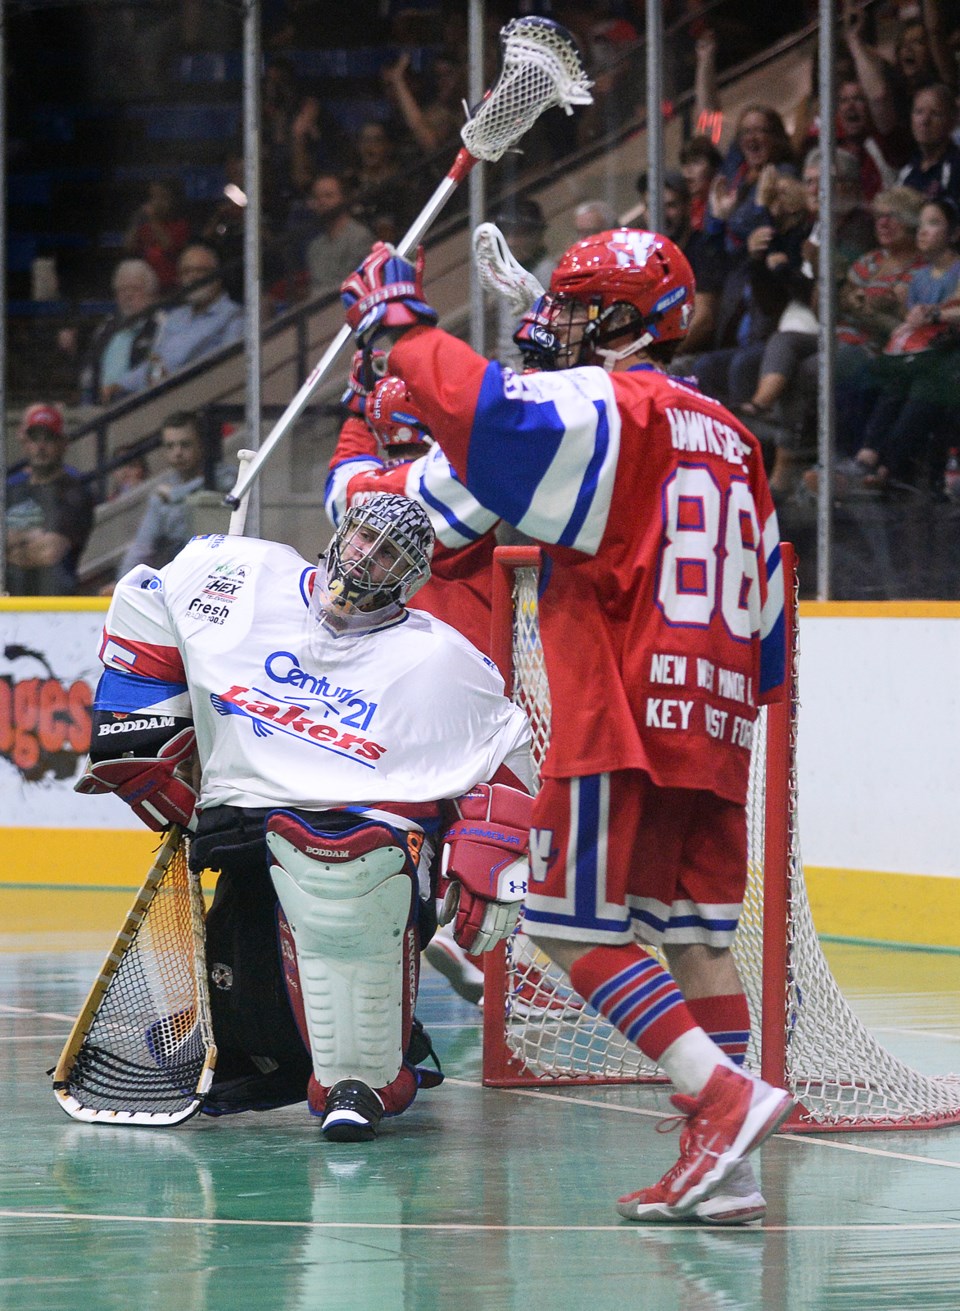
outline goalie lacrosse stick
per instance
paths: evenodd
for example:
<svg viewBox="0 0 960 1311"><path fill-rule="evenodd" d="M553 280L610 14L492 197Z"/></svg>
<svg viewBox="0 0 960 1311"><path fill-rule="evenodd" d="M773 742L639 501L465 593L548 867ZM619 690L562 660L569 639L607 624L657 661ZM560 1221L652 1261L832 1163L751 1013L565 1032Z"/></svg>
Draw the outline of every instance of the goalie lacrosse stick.
<svg viewBox="0 0 960 1311"><path fill-rule="evenodd" d="M154 861L72 1029L53 1074L53 1090L65 1113L82 1122L162 1126L180 1124L198 1111L211 1082L217 1054L212 1032L204 950L204 903L199 878L188 869L186 842L182 828L173 825L165 836Z"/></svg>
<svg viewBox="0 0 960 1311"><path fill-rule="evenodd" d="M576 45L567 30L547 18L532 16L511 20L501 31L501 70L496 81L460 132L463 144L447 174L395 249L403 258L413 253L449 198L478 161L495 162L524 136L540 115L555 105L572 114L573 106L591 104L590 88ZM241 472L225 503L235 510L274 449L298 417L352 335L346 324L337 334L250 463Z"/></svg>
<svg viewBox="0 0 960 1311"><path fill-rule="evenodd" d="M476 228L473 235L474 260L482 287L506 302L513 317L520 319L546 291L538 279L517 261L500 229L494 223L482 223Z"/></svg>

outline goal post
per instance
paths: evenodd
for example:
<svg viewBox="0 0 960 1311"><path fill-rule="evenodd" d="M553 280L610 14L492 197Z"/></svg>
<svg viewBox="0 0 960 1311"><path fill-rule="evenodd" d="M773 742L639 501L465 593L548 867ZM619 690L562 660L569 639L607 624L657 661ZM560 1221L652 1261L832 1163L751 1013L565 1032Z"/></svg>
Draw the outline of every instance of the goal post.
<svg viewBox="0 0 960 1311"><path fill-rule="evenodd" d="M799 840L797 766L799 635L795 552L788 543L782 546L788 675L775 700L761 708L756 724L748 790L748 881L734 951L753 1021L746 1065L769 1082L789 1089L798 1104L782 1129L796 1131L928 1128L960 1123L960 1076L923 1076L884 1049L854 1013L832 975L815 930L804 879ZM598 1013L574 995L564 974L540 953L522 931L486 955L483 1036L483 1082L489 1086L549 1086L596 1083L663 1083L666 1077ZM531 722L534 771L542 770L550 733L551 703L537 614L541 553L537 546L498 547L494 559L492 654L505 679L508 695L525 710Z"/></svg>

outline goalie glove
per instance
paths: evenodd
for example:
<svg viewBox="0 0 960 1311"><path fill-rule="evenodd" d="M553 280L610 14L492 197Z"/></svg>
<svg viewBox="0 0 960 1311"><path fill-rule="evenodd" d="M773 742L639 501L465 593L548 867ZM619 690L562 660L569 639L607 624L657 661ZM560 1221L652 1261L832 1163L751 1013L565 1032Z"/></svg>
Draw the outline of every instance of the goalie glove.
<svg viewBox="0 0 960 1311"><path fill-rule="evenodd" d="M415 265L399 256L391 245L379 241L357 270L341 284L341 298L346 310L347 323L358 339L363 351L363 380L368 390L372 388L370 363L375 341L387 332L399 332L418 324L436 324L438 317L436 311L424 301L422 287L423 265L423 249L419 247Z"/></svg>
<svg viewBox="0 0 960 1311"><path fill-rule="evenodd" d="M195 811L198 794L182 773L189 769L194 751L196 736L193 728L185 728L163 744L155 757L130 756L87 763L87 767L73 789L82 794L97 794L116 793L150 829L161 831L175 823L192 830L196 827Z"/></svg>
<svg viewBox="0 0 960 1311"><path fill-rule="evenodd" d="M454 803L458 817L443 838L442 874L450 882L438 917L441 924L453 922L453 938L470 953L483 952L509 936L516 927L527 888L527 857L533 800L529 794L502 784L479 784Z"/></svg>
<svg viewBox="0 0 960 1311"><path fill-rule="evenodd" d="M549 297L544 295L539 297L523 316L513 336L513 341L522 354L524 371L552 371L556 369L559 344L558 339L551 325L550 304Z"/></svg>

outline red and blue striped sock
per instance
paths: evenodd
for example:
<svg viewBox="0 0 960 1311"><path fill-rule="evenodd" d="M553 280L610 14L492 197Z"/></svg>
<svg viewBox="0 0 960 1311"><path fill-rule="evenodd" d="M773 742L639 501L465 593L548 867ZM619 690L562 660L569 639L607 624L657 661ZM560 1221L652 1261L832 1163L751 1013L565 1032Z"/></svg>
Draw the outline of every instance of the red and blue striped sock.
<svg viewBox="0 0 960 1311"><path fill-rule="evenodd" d="M698 1027L672 977L655 958L636 944L625 944L617 947L597 946L577 960L569 972L573 987L651 1060L659 1062L662 1053L684 1034Z"/></svg>
<svg viewBox="0 0 960 1311"><path fill-rule="evenodd" d="M750 1036L750 1013L745 993L723 995L688 999L686 1004L693 1019L736 1065L742 1067L744 1063Z"/></svg>

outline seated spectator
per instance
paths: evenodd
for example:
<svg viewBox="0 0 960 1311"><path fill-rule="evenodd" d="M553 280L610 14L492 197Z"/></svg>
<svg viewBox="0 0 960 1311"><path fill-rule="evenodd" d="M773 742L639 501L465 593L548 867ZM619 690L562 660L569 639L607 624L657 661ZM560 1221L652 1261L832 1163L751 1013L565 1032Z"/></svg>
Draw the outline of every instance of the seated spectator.
<svg viewBox="0 0 960 1311"><path fill-rule="evenodd" d="M755 214L760 220L747 235L746 257L735 258L725 280L717 316L714 348L697 357L692 368L704 392L734 406L748 400L755 390L765 343L775 330L790 302L808 297L808 280L803 273L804 244L811 226L803 184L797 179L777 172L775 165L766 165L757 184ZM680 369L682 364L675 360L673 368Z"/></svg>
<svg viewBox="0 0 960 1311"><path fill-rule="evenodd" d="M612 205L602 199L589 199L577 205L574 214L575 240L581 240L591 235L616 228L619 224L617 214Z"/></svg>
<svg viewBox="0 0 960 1311"><path fill-rule="evenodd" d="M138 564L146 564L158 568L167 563L185 546L193 534L188 498L205 487L205 453L198 417L191 412L179 411L168 416L161 429L161 449L169 467L169 476L151 493L135 537L125 551L117 576L118 580ZM214 490L227 492L235 480L235 470L225 463L217 463L212 480Z"/></svg>
<svg viewBox="0 0 960 1311"><path fill-rule="evenodd" d="M837 375L839 382L847 369L857 368L864 355L880 353L899 320L903 297L913 272L922 262L917 252L916 237L922 200L918 193L906 187L894 187L879 193L873 203L876 246L851 265L839 295Z"/></svg>
<svg viewBox="0 0 960 1311"><path fill-rule="evenodd" d="M112 288L116 303L116 310L96 326L83 352L84 360L79 377L81 401L85 404L104 404L111 388L126 371L148 358L159 326L161 314L155 307L159 289L159 281L153 268L144 260L130 258L120 262L113 273ZM78 355L78 331L71 327L58 333L58 345L69 355Z"/></svg>
<svg viewBox="0 0 960 1311"><path fill-rule="evenodd" d="M690 194L690 226L693 231L701 231L706 219L710 187L722 164L722 155L709 135L696 135L686 142L680 151L680 168Z"/></svg>
<svg viewBox="0 0 960 1311"><path fill-rule="evenodd" d="M713 341L719 303L723 290L728 261L721 236L717 233L710 235L693 227L693 210L692 197L683 173L669 169L663 177L663 231L683 252L691 266L694 276L696 294L693 315L684 343L684 357L688 359L693 355L708 349ZM644 212L648 209L648 174L642 173L637 180L637 189Z"/></svg>
<svg viewBox="0 0 960 1311"><path fill-rule="evenodd" d="M375 239L371 230L352 217L341 178L328 172L314 179L306 199L303 231L310 234L303 248L303 259L309 275L311 291L317 293L338 288L341 282L367 256Z"/></svg>
<svg viewBox="0 0 960 1311"><path fill-rule="evenodd" d="M185 248L178 263L178 280L185 302L166 315L155 338L149 358L123 373L108 394L109 399L140 391L219 348L239 340L243 332L243 311L227 294L219 277L220 256L209 242L193 241Z"/></svg>
<svg viewBox="0 0 960 1311"><path fill-rule="evenodd" d="M896 164L903 161L903 146L889 136L883 138L876 133L871 118L866 94L857 80L840 82L837 93L837 117L836 146L855 157L858 163L861 192L866 201L872 201L879 191L894 185L896 178Z"/></svg>
<svg viewBox="0 0 960 1311"><path fill-rule="evenodd" d="M786 305L775 330L764 346L757 384L751 398L737 408L760 439L774 443L774 458L768 481L776 500L793 493L798 481L816 398L816 376L803 374L804 361L814 361L819 339L817 319L813 307L819 250L819 201L820 151L810 151L804 165L803 182L814 226L805 245L807 281L798 285L798 294ZM873 227L872 215L860 203L858 160L844 150L837 150L835 169L834 271L837 282L842 284L852 263L868 249Z"/></svg>
<svg viewBox="0 0 960 1311"><path fill-rule="evenodd" d="M8 476L6 487L6 591L13 596L73 595L78 591L77 566L93 526L93 498L76 471L63 464L67 441L62 413L53 405L37 402L25 411L19 431L27 467Z"/></svg>
<svg viewBox="0 0 960 1311"><path fill-rule="evenodd" d="M909 163L898 174L898 184L910 187L929 198L945 195L956 203L960 201L960 147L951 139L956 120L956 107L953 94L944 84L936 84L919 90L914 97L910 120L914 146Z"/></svg>
<svg viewBox="0 0 960 1311"><path fill-rule="evenodd" d="M861 184L862 173L857 158L844 148L838 148L834 157L833 219L834 273L837 284L842 284L849 267L872 247L875 227L872 209L865 204ZM821 153L818 148L809 152L804 162L802 178L813 226L808 238L806 254L811 266L811 277L817 277L820 240L819 195Z"/></svg>
<svg viewBox="0 0 960 1311"><path fill-rule="evenodd" d="M406 127L420 152L429 156L444 148L451 148L454 153L460 144L460 129L464 122L463 103L467 93L464 64L449 53L441 53L435 59L431 70L433 85L432 95L418 96L410 84L410 53L402 52L395 63L383 69L382 79L391 100L399 112Z"/></svg>
<svg viewBox="0 0 960 1311"><path fill-rule="evenodd" d="M352 211L355 217L379 236L377 225L381 215L388 214L402 231L411 213L412 198L419 194L416 187L411 188L410 179L404 178L395 140L385 123L372 120L362 124L356 138L354 160L343 173L343 185L353 199Z"/></svg>
<svg viewBox="0 0 960 1311"><path fill-rule="evenodd" d="M117 457L125 455L129 457L115 467L110 477L107 501L113 501L138 487L148 480L150 476L149 462L145 454L135 452L139 443L129 442L118 447L115 453Z"/></svg>
<svg viewBox="0 0 960 1311"><path fill-rule="evenodd" d="M513 255L520 264L535 276L544 288L548 288L555 262L548 254L545 242L546 224L540 205L531 198L522 198L512 202L495 215L494 221L502 232ZM517 323L503 297L496 297L491 306L493 316L491 356L519 370L523 368L523 356L512 340Z"/></svg>
<svg viewBox="0 0 960 1311"><path fill-rule="evenodd" d="M912 16L902 24L896 37L893 60L887 59L877 46L868 43L866 33L867 13L861 0L844 0L843 15L845 41L854 63L857 78L866 93L873 122L881 136L896 133L908 119L917 91L939 82L955 89L957 83L957 67L947 40L941 0L924 0L923 15Z"/></svg>
<svg viewBox="0 0 960 1311"><path fill-rule="evenodd" d="M737 125L735 141L725 157L722 168L710 185L709 200L708 231L722 225L727 246L732 253L743 253L750 233L759 225L765 224L767 216L757 212L764 207L756 194L761 175L768 176L771 168L776 172L796 177L796 169L789 140L781 116L771 107L760 104L750 104L742 111Z"/></svg>
<svg viewBox="0 0 960 1311"><path fill-rule="evenodd" d="M183 189L178 179L157 179L149 184L147 199L134 215L124 237L124 249L128 255L145 260L155 270L161 292L170 292L176 288L178 258L190 238L190 226L183 212Z"/></svg>
<svg viewBox="0 0 960 1311"><path fill-rule="evenodd" d="M324 109L320 97L300 86L292 61L280 55L272 55L266 62L262 86L263 152L263 174L262 202L264 212L274 230L282 230L294 200L303 194L317 171L336 167L344 145L342 133Z"/></svg>
<svg viewBox="0 0 960 1311"><path fill-rule="evenodd" d="M957 344L956 326L960 325L960 258L955 247L960 229L960 212L950 199L942 197L924 203L917 232L917 249L924 262L913 272L907 285L903 319L890 336L883 356L867 361L857 380L861 421L853 431L859 450L839 471L847 479L884 483L887 479L910 480L931 431L938 428L960 400L955 359L945 364L943 347L956 356Z"/></svg>

